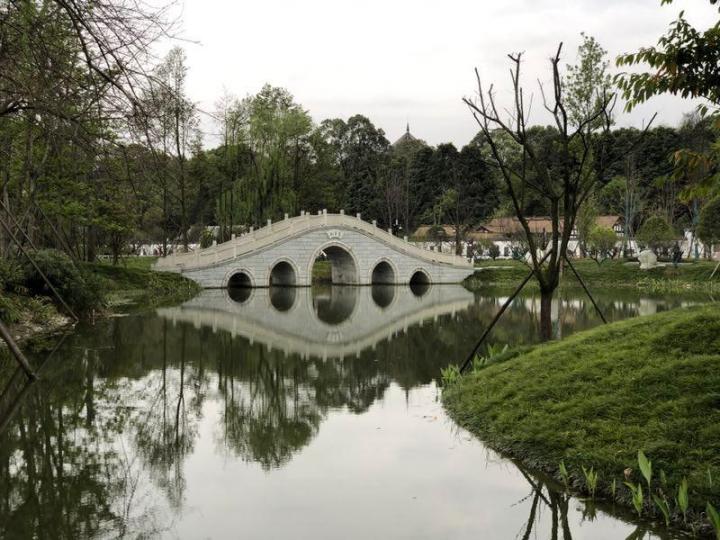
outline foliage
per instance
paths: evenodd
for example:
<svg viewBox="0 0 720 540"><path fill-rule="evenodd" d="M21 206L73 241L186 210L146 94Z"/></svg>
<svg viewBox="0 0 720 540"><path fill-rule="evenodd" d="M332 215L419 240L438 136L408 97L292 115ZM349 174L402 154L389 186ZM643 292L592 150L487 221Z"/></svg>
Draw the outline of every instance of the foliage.
<svg viewBox="0 0 720 540"><path fill-rule="evenodd" d="M567 105L570 121L575 125L580 125L593 116L602 105L604 100L612 93L612 78L607 72L609 65L607 58L607 51L598 43L596 39L581 32L582 42L578 49L578 65L567 65L564 84L567 89ZM588 126L588 130L596 129L602 125L602 118L595 118Z"/></svg>
<svg viewBox="0 0 720 540"><path fill-rule="evenodd" d="M639 468L644 479L645 479L649 489L651 488L652 472L652 463L645 455L642 450L638 450L637 458Z"/></svg>
<svg viewBox="0 0 720 540"><path fill-rule="evenodd" d="M701 240L707 244L716 244L720 243L720 196L718 196L704 206L700 214L700 218L696 233Z"/></svg>
<svg viewBox="0 0 720 540"><path fill-rule="evenodd" d="M214 234L209 229L204 229L200 235L199 243L201 248L207 248L213 245L215 238Z"/></svg>
<svg viewBox="0 0 720 540"><path fill-rule="evenodd" d="M659 215L655 215L647 219L642 225L638 231L637 236L637 241L642 245L647 247L657 253L662 249L668 249L676 240L677 236L672 227L665 218Z"/></svg>
<svg viewBox="0 0 720 540"><path fill-rule="evenodd" d="M554 126L545 128L530 126L528 120L530 103L526 101L527 91L523 86L521 74L523 53L507 55L511 60L512 110L507 114L500 115L493 86L484 87L477 70L477 99L463 99L481 129L483 143L489 147L493 163L499 170L514 212L525 234L535 278L541 290L540 328L543 339L550 339L552 332L551 308L553 295L559 284L562 263L574 228L579 210L595 190L597 183L605 178L612 138L610 132L614 99L607 91L608 80L605 71L604 52L594 40L587 37L578 52L579 64L569 70L569 79L564 77L560 67L561 44L550 61L552 88L547 91L539 84L544 107L552 115ZM524 201L526 192L538 195L548 210L551 226L547 237L536 238L530 227ZM515 149L509 156L505 149L508 138ZM538 254L546 250L550 254L543 265Z"/></svg>
<svg viewBox="0 0 720 540"><path fill-rule="evenodd" d="M461 377L460 369L458 365L452 364L445 368L441 368L441 377L442 385L446 387L450 386L456 383Z"/></svg>
<svg viewBox="0 0 720 540"><path fill-rule="evenodd" d="M92 276L104 293L104 299L106 304L115 309L121 308L125 309L130 308L144 309L161 305L181 302L197 294L200 288L195 282L176 273L160 272L132 265L125 267L106 264L85 264L86 272Z"/></svg>
<svg viewBox="0 0 720 540"><path fill-rule="evenodd" d="M39 250L31 253L34 262L68 305L79 315L84 315L103 308L104 304L102 293L103 288L93 274L84 271L65 254L54 250ZM24 272L24 284L31 294L47 296L55 300L52 292L45 280L35 267L30 261L25 261L23 266Z"/></svg>
<svg viewBox="0 0 720 540"><path fill-rule="evenodd" d="M492 244L488 249L488 254L493 261L497 259L500 255L500 249L498 245L494 243L492 243Z"/></svg>
<svg viewBox="0 0 720 540"><path fill-rule="evenodd" d="M22 286L23 278L23 273L22 268L15 258L4 258L0 257L0 292L5 291L14 291L20 286Z"/></svg>
<svg viewBox="0 0 720 540"><path fill-rule="evenodd" d="M710 502L707 502L706 507L706 513L715 533L717 539L720 540L720 515L718 512Z"/></svg>
<svg viewBox="0 0 720 540"><path fill-rule="evenodd" d="M657 46L641 48L638 52L622 55L616 59L618 66L630 66L646 64L651 71L619 74L615 80L627 101L626 109L630 109L656 95L664 93L676 94L686 98L704 97L717 106L720 105L720 46L720 20L703 33L692 26L681 12L666 34L659 39ZM673 0L662 0L663 4L670 4ZM718 0L710 0L714 5Z"/></svg>
<svg viewBox="0 0 720 540"><path fill-rule="evenodd" d="M673 292L684 293L690 290L706 291L709 287L708 278L717 264L706 260L686 263L676 268L670 265L661 266L642 272L638 271L637 264L621 259L606 260L601 266L588 259L575 259L573 264L585 281L596 287L629 288L639 288L651 292ZM515 286L526 277L529 271L527 264L523 261L507 260L496 262L482 260L477 262L476 273L465 282L470 286L477 287L491 284ZM574 287L579 286L572 273L566 273L561 287Z"/></svg>
<svg viewBox="0 0 720 540"><path fill-rule="evenodd" d="M686 478L683 478L678 487L677 493L676 502L678 508L682 514L684 523L687 521L687 513L689 506L688 486L688 482Z"/></svg>
<svg viewBox="0 0 720 540"><path fill-rule="evenodd" d="M501 364L494 364L464 377L456 384L443 391L443 401L451 416L461 425L479 435L493 447L551 473L557 472L557 463L563 461L569 470L579 471L590 463L601 478L608 478L608 485L598 485L598 492L609 493L610 479L640 460L638 445L653 456L653 463L639 461L643 481L652 480L651 468L666 470L666 486L679 486L684 478L694 489L688 506L697 516L706 500L717 500L719 487L706 481L708 468L715 477L720 466L711 456L720 432L720 412L716 406L716 389L720 381L720 357L712 343L703 346L712 330L704 331L707 321L719 317L716 305L674 311L608 325L574 335L560 342L536 347ZM642 487L626 479L632 486L631 491L617 494L618 501L642 512L644 496Z"/></svg>
<svg viewBox="0 0 720 540"><path fill-rule="evenodd" d="M583 251L587 251L589 247L588 243L590 239L591 232L595 229L597 220L599 213L597 204L595 198L589 198L580 208L577 215L576 224L577 234L580 245Z"/></svg>
<svg viewBox="0 0 720 540"><path fill-rule="evenodd" d="M568 471L565 464L563 460L560 461L559 470L560 476L566 489L569 489L569 484L570 480Z"/></svg>
<svg viewBox="0 0 720 540"><path fill-rule="evenodd" d="M642 513L644 502L644 497L641 483L636 485L630 482L624 482L630 491L632 496L631 498L632 504L639 518Z"/></svg>
<svg viewBox="0 0 720 540"><path fill-rule="evenodd" d="M616 244L618 240L615 231L609 228L605 228L597 226L593 228L588 236L587 243L588 250L593 258L599 264L603 262L606 258L612 257Z"/></svg>
<svg viewBox="0 0 720 540"><path fill-rule="evenodd" d="M720 123L718 112L720 103L720 19L707 29L702 31L692 26L681 11L678 17L671 25L667 33L658 40L657 46L645 47L634 53L621 55L617 59L618 66L647 66L649 71L624 73L619 74L615 80L626 101L626 109L629 110L654 96L669 93L687 98L704 98L708 102L702 102L697 108L703 117L710 111L714 117L714 128L716 132ZM673 158L676 169L676 177L688 177L691 185L685 191L686 196L707 194L708 189L716 189L720 173L720 141L715 140L710 147L694 148L690 145L675 151ZM673 0L662 0L662 4L670 4ZM710 0L710 4L717 4L717 0Z"/></svg>
<svg viewBox="0 0 720 540"><path fill-rule="evenodd" d="M582 465L583 476L584 474L586 487L592 498L594 498L597 487L598 481L598 473L591 466L588 470Z"/></svg>

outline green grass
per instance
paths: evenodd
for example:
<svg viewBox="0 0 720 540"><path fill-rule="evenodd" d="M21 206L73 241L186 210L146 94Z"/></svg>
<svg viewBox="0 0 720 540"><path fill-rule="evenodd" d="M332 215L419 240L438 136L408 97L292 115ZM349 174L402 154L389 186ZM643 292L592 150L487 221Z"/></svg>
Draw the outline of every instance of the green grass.
<svg viewBox="0 0 720 540"><path fill-rule="evenodd" d="M332 276L331 271L332 267L331 262L327 260L323 261L319 260L314 263L312 273L312 278L315 283L332 283Z"/></svg>
<svg viewBox="0 0 720 540"><path fill-rule="evenodd" d="M574 260L573 264L584 281L590 286L634 287L654 292L678 292L695 289L707 289L711 286L709 278L717 263L712 261L685 262L676 268L671 264L646 271L639 269L638 265L617 260L606 260L600 265L589 259ZM471 288L492 284L517 284L525 278L531 269L524 262L513 260L487 260L477 264L478 271L466 281ZM577 286L578 282L570 269L566 267L561 286ZM716 276L712 281L716 286L720 286L720 276Z"/></svg>
<svg viewBox="0 0 720 540"><path fill-rule="evenodd" d="M450 415L461 425L477 435L495 449L521 460L528 466L560 477L558 465L564 461L576 489L582 491L585 483L581 467L592 468L599 474L597 493L610 498L613 479L618 487L616 497L618 503L631 507L631 493L623 484L625 468L633 468L632 482L641 482L637 464L637 451L642 450L652 460L657 479L662 469L667 477L665 492L671 501L683 478L687 477L690 488L690 504L696 520L708 501L717 507L720 502L720 306L707 305L619 322L574 335L560 342L542 345L458 379L443 390L443 402Z"/></svg>
<svg viewBox="0 0 720 540"><path fill-rule="evenodd" d="M201 289L196 283L176 273L158 272L149 269L150 265L155 259L147 257L123 259L129 264L119 264L114 266L105 262L87 265L91 272L102 280L106 299L111 309L121 306L132 306L142 308L153 307L164 304L179 302L195 295Z"/></svg>

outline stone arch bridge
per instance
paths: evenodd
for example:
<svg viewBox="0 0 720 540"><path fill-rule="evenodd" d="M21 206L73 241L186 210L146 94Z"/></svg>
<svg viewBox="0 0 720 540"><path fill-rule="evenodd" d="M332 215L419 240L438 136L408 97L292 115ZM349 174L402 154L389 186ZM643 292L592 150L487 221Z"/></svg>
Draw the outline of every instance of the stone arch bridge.
<svg viewBox="0 0 720 540"><path fill-rule="evenodd" d="M205 288L288 286L311 286L313 264L318 257L324 255L331 262L332 283L361 285L378 284L398 284L459 283L474 272L473 264L459 256L422 249L379 228L375 224L363 221L359 216L353 217L343 214L329 214L325 211L316 215L306 213L274 223L214 246L189 253L176 254L159 260L153 267L157 270L178 272L195 281Z"/></svg>

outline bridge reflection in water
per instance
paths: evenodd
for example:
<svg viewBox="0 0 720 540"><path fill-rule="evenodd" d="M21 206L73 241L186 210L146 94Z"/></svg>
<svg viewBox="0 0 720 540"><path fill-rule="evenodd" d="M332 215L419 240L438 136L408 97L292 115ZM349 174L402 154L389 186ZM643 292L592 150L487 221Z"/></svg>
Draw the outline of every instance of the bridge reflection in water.
<svg viewBox="0 0 720 540"><path fill-rule="evenodd" d="M197 328L204 327L230 332L233 337L242 336L252 344L261 342L269 350L279 350L287 355L296 354L304 358L340 359L353 356L359 357L361 352L395 336L425 321L467 310L475 300L473 294L463 287L454 285L425 285L413 287L411 294L402 287L391 285L374 285L370 287L336 286L312 288L273 287L266 289L253 289L205 290L197 297L179 306L159 309L158 315L175 323L191 323Z"/></svg>

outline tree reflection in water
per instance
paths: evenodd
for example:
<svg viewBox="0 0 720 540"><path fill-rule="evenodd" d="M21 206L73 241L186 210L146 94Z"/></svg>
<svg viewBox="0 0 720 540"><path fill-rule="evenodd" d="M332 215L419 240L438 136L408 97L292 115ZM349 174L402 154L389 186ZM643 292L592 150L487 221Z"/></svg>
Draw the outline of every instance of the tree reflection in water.
<svg viewBox="0 0 720 540"><path fill-rule="evenodd" d="M267 471L284 466L316 437L324 420L335 410L364 414L394 383L406 392L437 380L441 368L465 355L480 328L487 324L502 301L497 295L478 295L471 297L468 309L436 315L393 332L348 358L309 358L300 351L281 351L250 336L233 336L231 331L171 320L153 314L112 319L77 329L47 365L39 382L27 388L4 360L0 374L0 425L5 425L0 445L0 537L88 538L107 535L150 536L164 532L183 508L187 488L185 474L187 461L200 441L201 427L210 425L214 445ZM387 306L385 295L356 288L321 291L312 309L327 327L355 316L360 294L366 294L387 318L374 321L381 328L396 323L395 316L405 291L397 289ZM567 497L551 489L547 481L524 472L531 487L531 512L520 534L530 538L542 516L541 508L549 509L553 538L570 539ZM535 341L534 298L524 297L511 307L493 335L493 341L517 344ZM590 306L571 297L562 306L558 320L564 333L595 324ZM648 308L648 302L609 297L601 305L610 318L620 318ZM302 308L305 296L298 291L287 314ZM421 311L434 291L413 300ZM20 392L26 393L20 402L15 399Z"/></svg>

